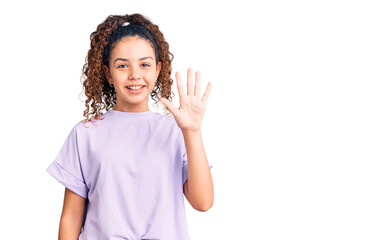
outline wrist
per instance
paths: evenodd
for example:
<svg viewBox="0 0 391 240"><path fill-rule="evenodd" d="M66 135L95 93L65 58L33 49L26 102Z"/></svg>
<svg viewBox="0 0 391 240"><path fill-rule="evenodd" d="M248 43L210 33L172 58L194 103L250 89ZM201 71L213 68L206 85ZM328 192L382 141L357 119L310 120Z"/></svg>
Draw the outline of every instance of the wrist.
<svg viewBox="0 0 391 240"><path fill-rule="evenodd" d="M201 129L181 129L184 136L185 135L192 135L201 134Z"/></svg>

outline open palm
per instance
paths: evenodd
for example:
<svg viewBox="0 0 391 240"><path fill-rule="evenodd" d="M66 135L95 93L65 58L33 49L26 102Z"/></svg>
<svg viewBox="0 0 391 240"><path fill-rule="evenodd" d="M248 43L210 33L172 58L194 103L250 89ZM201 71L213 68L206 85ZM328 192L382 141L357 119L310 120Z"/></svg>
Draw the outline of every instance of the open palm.
<svg viewBox="0 0 391 240"><path fill-rule="evenodd" d="M201 75L199 71L195 71L195 86L193 92L193 71L190 67L187 72L187 96L185 93L179 72L176 72L175 76L176 78L178 91L180 99L180 105L178 109L169 101L165 98L161 98L160 100L167 108L173 115L179 127L184 131L198 131L201 129L201 125L204 115L206 107L206 103L211 90L212 83L210 81L208 84L204 94L200 101L201 81Z"/></svg>

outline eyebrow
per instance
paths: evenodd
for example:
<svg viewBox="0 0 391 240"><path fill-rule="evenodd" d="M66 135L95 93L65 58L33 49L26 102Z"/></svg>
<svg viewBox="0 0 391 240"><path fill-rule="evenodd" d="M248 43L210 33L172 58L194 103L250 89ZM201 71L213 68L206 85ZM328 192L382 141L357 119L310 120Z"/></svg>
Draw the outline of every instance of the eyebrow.
<svg viewBox="0 0 391 240"><path fill-rule="evenodd" d="M114 64L116 61L128 61L128 59L124 58L117 58L114 60ZM143 57L138 60L144 60L149 59L153 60L154 59L150 56L145 56L147 57Z"/></svg>
<svg viewBox="0 0 391 240"><path fill-rule="evenodd" d="M149 59L153 60L154 59L150 56L146 56L146 57L141 58L138 60L145 60L149 58Z"/></svg>

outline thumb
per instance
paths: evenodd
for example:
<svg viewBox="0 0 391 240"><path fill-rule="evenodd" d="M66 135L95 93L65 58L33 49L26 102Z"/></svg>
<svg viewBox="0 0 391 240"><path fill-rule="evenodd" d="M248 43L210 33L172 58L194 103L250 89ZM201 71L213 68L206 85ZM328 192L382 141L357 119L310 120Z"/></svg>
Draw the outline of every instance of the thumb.
<svg viewBox="0 0 391 240"><path fill-rule="evenodd" d="M162 97L161 99L160 97L160 100L167 108L173 115L176 115L178 110L171 102L166 99L167 98Z"/></svg>

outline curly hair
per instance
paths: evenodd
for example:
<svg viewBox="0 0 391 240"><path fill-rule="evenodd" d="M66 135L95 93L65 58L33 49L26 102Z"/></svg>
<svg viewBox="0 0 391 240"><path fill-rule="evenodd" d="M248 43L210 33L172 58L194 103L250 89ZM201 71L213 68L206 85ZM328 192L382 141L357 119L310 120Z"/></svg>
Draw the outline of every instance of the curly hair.
<svg viewBox="0 0 391 240"><path fill-rule="evenodd" d="M114 107L116 103L116 92L113 86L110 85L104 73L104 65L109 66L109 60L111 52L117 42L126 36L137 36L149 41L153 47L156 57L156 62L161 62L161 69L155 85L150 95L157 105L161 96L171 101L175 94L170 90L173 83L172 77L170 77L172 69L171 65L174 55L169 50L169 46L158 26L154 24L147 18L140 14L136 13L131 15L109 15L97 28L90 36L91 43L82 72L83 87L87 99L85 102L86 109L83 116L87 118L81 121L84 123L90 121L94 122L103 115L101 110L105 109L106 111ZM169 115L167 108L164 106L164 114ZM129 24L123 26L124 22L129 22ZM91 104L92 112L90 112L90 102ZM90 114L92 116L89 120Z"/></svg>

